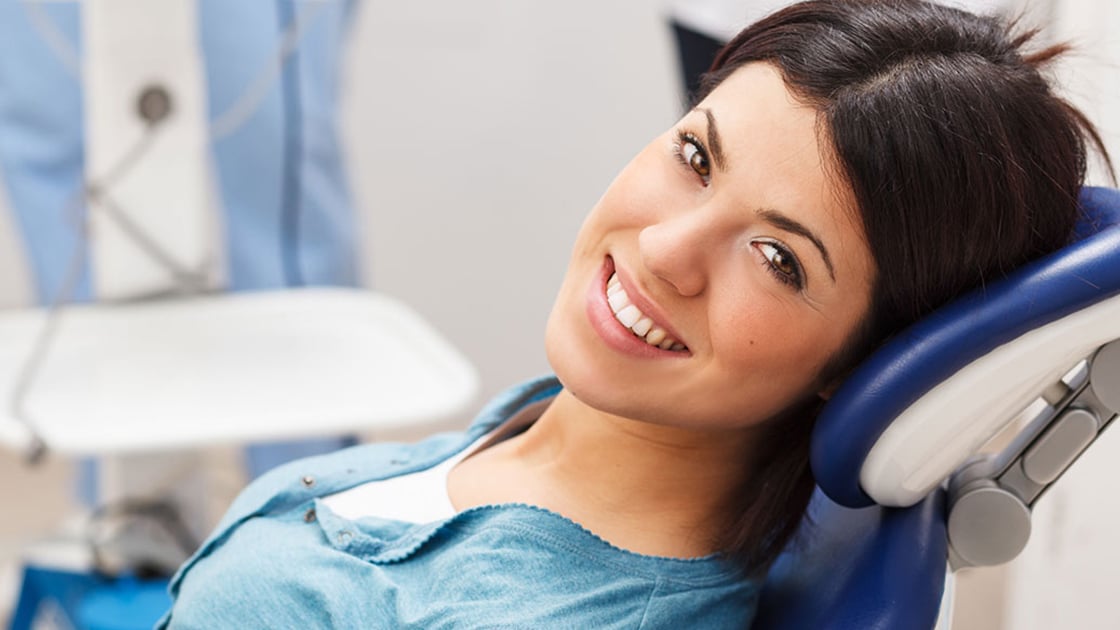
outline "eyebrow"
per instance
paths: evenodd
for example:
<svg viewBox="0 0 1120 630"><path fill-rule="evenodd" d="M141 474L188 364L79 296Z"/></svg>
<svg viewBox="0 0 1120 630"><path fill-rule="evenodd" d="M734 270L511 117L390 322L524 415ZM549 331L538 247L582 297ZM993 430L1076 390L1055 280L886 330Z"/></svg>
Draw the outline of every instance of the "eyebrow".
<svg viewBox="0 0 1120 630"><path fill-rule="evenodd" d="M760 218L779 229L801 236L813 243L819 251L834 284L835 282L834 269L827 249L819 238L806 226L792 218L772 209L763 208L756 212Z"/></svg>
<svg viewBox="0 0 1120 630"><path fill-rule="evenodd" d="M780 229L803 237L810 241L819 251L832 280L835 284L835 274L833 265L827 249L819 237L811 230L803 224L775 210L763 208L757 211L758 215L768 223ZM722 171L726 171L726 163L722 150L721 139L714 116L710 109L697 107L696 110L701 112L705 115L707 122L707 134L708 146L713 160L718 168Z"/></svg>
<svg viewBox="0 0 1120 630"><path fill-rule="evenodd" d="M707 120L707 133L708 147L714 162L719 170L726 171L726 162L723 155L722 150L721 138L717 128L715 119L710 109L704 108L697 108L697 110L703 113Z"/></svg>

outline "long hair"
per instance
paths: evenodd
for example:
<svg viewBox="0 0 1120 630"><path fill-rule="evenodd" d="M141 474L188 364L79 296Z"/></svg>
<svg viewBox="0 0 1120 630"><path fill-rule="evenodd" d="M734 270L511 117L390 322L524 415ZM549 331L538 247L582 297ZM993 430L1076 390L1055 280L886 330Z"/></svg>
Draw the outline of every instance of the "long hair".
<svg viewBox="0 0 1120 630"><path fill-rule="evenodd" d="M838 379L885 339L951 299L1067 243L1079 212L1077 199L1086 169L1088 138L1109 162L1097 133L1082 114L1052 91L1039 69L1066 49L1056 45L1031 53L1023 52L1036 31L1017 33L1007 22L917 0L814 0L787 7L746 28L719 52L696 98L700 100L743 64L762 61L778 67L791 93L818 112L818 134L832 150L832 175L850 186L876 268L870 312L819 377L822 384ZM765 568L780 552L798 525L814 486L808 462L810 431L821 404L809 402L765 424L756 463L724 547L750 567Z"/></svg>

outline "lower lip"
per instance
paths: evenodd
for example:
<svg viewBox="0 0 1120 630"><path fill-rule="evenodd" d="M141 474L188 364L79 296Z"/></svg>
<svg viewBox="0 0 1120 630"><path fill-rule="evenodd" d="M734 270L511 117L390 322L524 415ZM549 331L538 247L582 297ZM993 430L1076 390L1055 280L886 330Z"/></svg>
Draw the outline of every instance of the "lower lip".
<svg viewBox="0 0 1120 630"><path fill-rule="evenodd" d="M591 326L603 341L611 348L626 355L643 358L682 358L690 355L686 352L664 350L646 343L617 320L607 301L606 292L607 283L614 270L613 259L607 258L599 274L590 284L587 295L586 312Z"/></svg>

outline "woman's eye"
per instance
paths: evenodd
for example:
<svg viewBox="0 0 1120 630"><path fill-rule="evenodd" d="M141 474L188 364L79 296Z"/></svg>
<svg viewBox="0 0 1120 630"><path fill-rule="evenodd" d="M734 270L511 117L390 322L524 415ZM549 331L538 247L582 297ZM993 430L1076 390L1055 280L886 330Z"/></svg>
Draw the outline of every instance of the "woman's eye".
<svg viewBox="0 0 1120 630"><path fill-rule="evenodd" d="M700 177L705 186L709 184L711 177L711 168L707 153L702 143L690 132L680 131L674 146L674 153L677 159Z"/></svg>
<svg viewBox="0 0 1120 630"><path fill-rule="evenodd" d="M686 162L696 173L705 178L710 176L710 169L706 155L692 142L686 142L682 148L683 156Z"/></svg>
<svg viewBox="0 0 1120 630"><path fill-rule="evenodd" d="M767 262L767 266L779 281L801 288L803 282L800 266L798 262L791 252L776 244L768 242L759 242L755 245L763 255Z"/></svg>

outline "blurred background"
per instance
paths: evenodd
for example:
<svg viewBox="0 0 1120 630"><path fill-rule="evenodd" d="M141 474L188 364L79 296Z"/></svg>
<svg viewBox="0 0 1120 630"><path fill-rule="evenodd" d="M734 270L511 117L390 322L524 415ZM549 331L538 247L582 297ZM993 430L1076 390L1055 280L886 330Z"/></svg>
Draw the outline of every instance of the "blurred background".
<svg viewBox="0 0 1120 630"><path fill-rule="evenodd" d="M357 2L350 17L339 69L339 135L356 216L357 283L397 297L418 311L479 369L481 402L514 382L549 371L542 342L544 324L581 219L632 155L676 120L682 109L684 91L670 18L676 8L650 0L527 2L516 0L412 0L408 2ZM1079 463L1036 513L1034 537L1023 556L1009 566L974 571L958 581L956 628L1120 628L1120 613L1108 596L1120 579L1120 543L1109 535L1120 526L1120 508L1104 480L1114 476L1120 436L1106 435L1103 443ZM1061 89L1097 123L1115 157L1120 157L1120 8L1110 0L1021 0L1010 7L1043 28L1045 40L1069 40L1078 48L1055 71ZM34 469L0 449L0 499L6 518L0 520L0 621L14 603L21 549L81 509L72 485L78 463L55 457ZM208 451L203 457L214 474L209 497L217 514L244 482L241 450L232 447ZM27 303L28 289L11 246L0 258L0 289L5 305ZM743 2L742 24L777 4ZM19 239L0 221L0 246Z"/></svg>

